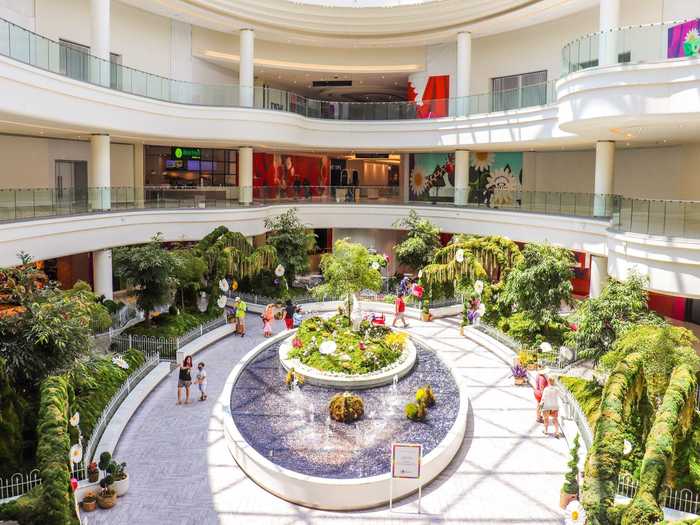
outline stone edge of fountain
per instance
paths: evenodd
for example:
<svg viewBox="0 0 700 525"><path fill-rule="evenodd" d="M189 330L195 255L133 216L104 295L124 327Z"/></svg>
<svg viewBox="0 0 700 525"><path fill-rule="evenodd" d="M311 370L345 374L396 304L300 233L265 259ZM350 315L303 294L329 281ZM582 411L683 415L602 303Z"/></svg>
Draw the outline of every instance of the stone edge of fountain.
<svg viewBox="0 0 700 525"><path fill-rule="evenodd" d="M232 390L240 374L248 363L269 346L275 344L289 335L286 331L271 338L256 346L238 362L229 375L217 403L223 412L224 434L228 448L240 468L256 483L269 492L287 501L312 508L327 510L357 510L377 507L388 503L391 479L389 473L364 478L346 479L326 478L306 475L281 467L259 453L242 436L234 423L230 406ZM464 379L455 373L453 366L423 338L411 335L418 343L434 351L448 367L459 388L460 403L458 413L454 423L442 441L428 454L423 459L421 469L423 476L421 480L394 479L393 484L393 496L395 501L410 495L418 490L419 485L425 486L436 478L450 463L461 447L466 430L469 407L469 399Z"/></svg>
<svg viewBox="0 0 700 525"><path fill-rule="evenodd" d="M400 380L411 371L415 364L417 357L417 349L411 340L407 340L406 347L400 358L391 365L375 372L359 375L348 375L328 373L305 365L297 359L290 359L286 356L291 349L291 342L294 336L293 332L288 339L281 344L278 354L281 363L285 370L293 368L303 376L306 382L317 386L338 388L348 390L356 390L367 389L391 384L396 375Z"/></svg>

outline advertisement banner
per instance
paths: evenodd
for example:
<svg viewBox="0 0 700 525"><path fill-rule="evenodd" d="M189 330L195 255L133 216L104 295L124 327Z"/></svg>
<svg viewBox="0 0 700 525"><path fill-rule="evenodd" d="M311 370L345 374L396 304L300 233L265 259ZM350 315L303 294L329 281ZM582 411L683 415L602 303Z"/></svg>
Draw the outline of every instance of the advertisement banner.
<svg viewBox="0 0 700 525"><path fill-rule="evenodd" d="M678 24L668 28L668 37L667 58L696 57L700 55L700 19L696 19Z"/></svg>

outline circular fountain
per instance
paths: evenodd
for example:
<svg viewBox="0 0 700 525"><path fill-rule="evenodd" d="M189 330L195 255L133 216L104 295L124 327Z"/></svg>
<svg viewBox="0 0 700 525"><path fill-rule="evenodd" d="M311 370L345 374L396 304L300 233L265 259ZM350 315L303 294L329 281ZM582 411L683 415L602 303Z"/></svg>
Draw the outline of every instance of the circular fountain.
<svg viewBox="0 0 700 525"><path fill-rule="evenodd" d="M403 378L394 373L388 384L352 391L363 399L364 415L357 421L346 423L331 420L328 407L329 400L344 389L331 385L292 382L285 384L286 369L280 360L280 349L288 335L283 334L261 344L246 355L229 376L221 401L228 409L225 413L225 433L229 448L240 467L254 480L269 491L287 500L310 507L334 510L370 508L386 503L389 498L390 446L396 442L423 444L422 480L394 480L394 499L410 494L436 477L449 463L459 449L464 436L468 403L465 389L447 366L425 341L415 341L410 345L415 355L412 366ZM404 414L404 404L413 401L416 390L427 383L431 385L437 397L437 404L430 409L425 422L409 421Z"/></svg>

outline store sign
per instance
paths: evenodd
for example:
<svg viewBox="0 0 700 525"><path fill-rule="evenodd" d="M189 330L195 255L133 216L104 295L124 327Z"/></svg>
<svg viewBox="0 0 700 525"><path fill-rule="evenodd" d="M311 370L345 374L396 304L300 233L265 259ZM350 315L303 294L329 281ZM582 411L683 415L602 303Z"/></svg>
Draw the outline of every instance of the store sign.
<svg viewBox="0 0 700 525"><path fill-rule="evenodd" d="M410 444L394 443L392 446L392 478L415 479L420 479L422 452L422 444Z"/></svg>
<svg viewBox="0 0 700 525"><path fill-rule="evenodd" d="M171 158L177 160L196 160L201 159L201 148L176 147L171 147Z"/></svg>

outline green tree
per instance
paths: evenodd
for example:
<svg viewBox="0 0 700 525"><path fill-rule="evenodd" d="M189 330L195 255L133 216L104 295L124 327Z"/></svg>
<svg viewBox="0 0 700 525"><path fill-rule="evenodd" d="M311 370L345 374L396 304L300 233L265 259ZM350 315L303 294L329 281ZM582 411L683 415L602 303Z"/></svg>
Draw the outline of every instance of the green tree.
<svg viewBox="0 0 700 525"><path fill-rule="evenodd" d="M563 303L570 304L572 296L573 258L571 251L547 244L528 243L522 252L522 260L508 275L501 299L515 306L521 312L538 324L544 324L555 322L559 319L558 313Z"/></svg>
<svg viewBox="0 0 700 525"><path fill-rule="evenodd" d="M291 285L294 281L296 276L306 273L309 267L309 253L316 246L316 235L302 224L298 217L295 209L291 209L279 215L265 220L265 227L268 231L267 238L267 243L275 248L278 260L285 267L285 276Z"/></svg>
<svg viewBox="0 0 700 525"><path fill-rule="evenodd" d="M205 275L207 271L207 265L203 259L195 254L194 250L186 248L173 251L172 254L174 261L174 276L177 282L177 290L182 308L184 309L186 304L193 307L196 303L196 294L205 286Z"/></svg>
<svg viewBox="0 0 700 525"><path fill-rule="evenodd" d="M609 280L606 286L598 298L590 298L579 304L574 317L578 329L568 335L567 345L576 348L579 357L589 359L597 359L612 349L613 344L625 328L631 324L643 322L649 324L658 324L663 321L660 317L649 311L647 304L646 279L634 272L624 281Z"/></svg>
<svg viewBox="0 0 700 525"><path fill-rule="evenodd" d="M410 267L415 271L419 270L430 263L436 251L440 246L440 230L428 220L419 218L415 210L411 210L406 218L397 221L394 226L407 230L405 239L394 247L397 261Z"/></svg>
<svg viewBox="0 0 700 525"><path fill-rule="evenodd" d="M40 286L36 284L44 280L43 274L29 264L29 259L25 259L20 267L0 270L0 287L3 291L3 306L8 309L0 316L0 358L4 359L6 372L11 381L19 391L35 392L37 383L50 373L64 369L90 349L92 328L97 323L110 323L106 308L96 302L96 298L87 285L77 284L73 290L62 291L52 282L45 282Z"/></svg>
<svg viewBox="0 0 700 525"><path fill-rule="evenodd" d="M347 297L348 303L348 314L350 311L352 295L363 290L379 291L381 287L381 275L379 269L381 262L381 256L370 254L364 245L349 242L346 238L335 242L333 253L322 255L320 266L324 278L324 282L313 289L314 295L318 297L328 296L335 297Z"/></svg>
<svg viewBox="0 0 700 525"><path fill-rule="evenodd" d="M565 481L562 488L562 492L566 494L574 494L578 496L579 490L579 461L580 435L577 433L574 439L570 453L570 458L567 464L569 469L565 476Z"/></svg>
<svg viewBox="0 0 700 525"><path fill-rule="evenodd" d="M124 279L133 287L139 308L144 311L147 325L151 322L151 311L168 301L171 293L176 283L174 278L175 266L175 260L171 253L162 246L160 233L147 244L115 250L114 258L116 275Z"/></svg>

